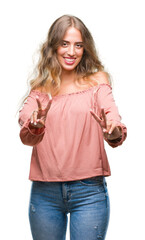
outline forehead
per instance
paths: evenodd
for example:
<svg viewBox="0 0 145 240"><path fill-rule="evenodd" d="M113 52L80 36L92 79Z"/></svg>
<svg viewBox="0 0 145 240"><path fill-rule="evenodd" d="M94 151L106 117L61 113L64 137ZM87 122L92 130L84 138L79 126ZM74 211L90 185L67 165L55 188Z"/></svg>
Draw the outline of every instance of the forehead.
<svg viewBox="0 0 145 240"><path fill-rule="evenodd" d="M69 27L71 28L68 28L64 35L63 40L72 41L77 42L81 42L82 41L82 37L81 32L77 29L73 27Z"/></svg>

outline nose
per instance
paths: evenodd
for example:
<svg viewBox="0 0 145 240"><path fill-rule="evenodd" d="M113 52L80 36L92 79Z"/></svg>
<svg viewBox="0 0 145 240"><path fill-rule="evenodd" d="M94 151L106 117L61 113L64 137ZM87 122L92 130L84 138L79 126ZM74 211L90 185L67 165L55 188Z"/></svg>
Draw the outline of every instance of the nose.
<svg viewBox="0 0 145 240"><path fill-rule="evenodd" d="M68 49L68 55L70 56L74 56L75 54L75 49L74 45L70 45Z"/></svg>

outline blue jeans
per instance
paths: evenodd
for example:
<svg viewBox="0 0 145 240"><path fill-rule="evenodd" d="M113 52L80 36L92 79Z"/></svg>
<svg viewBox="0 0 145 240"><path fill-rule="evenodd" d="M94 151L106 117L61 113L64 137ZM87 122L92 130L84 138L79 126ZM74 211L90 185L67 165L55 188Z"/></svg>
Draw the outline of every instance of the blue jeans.
<svg viewBox="0 0 145 240"><path fill-rule="evenodd" d="M67 225L67 214L70 213L70 240L104 240L107 230L109 219L110 206L109 203L109 198L107 190L106 182L104 177L95 177L91 178L82 180L65 182L33 182L32 185L31 196L30 200L29 215L30 223L33 240L65 240Z"/></svg>

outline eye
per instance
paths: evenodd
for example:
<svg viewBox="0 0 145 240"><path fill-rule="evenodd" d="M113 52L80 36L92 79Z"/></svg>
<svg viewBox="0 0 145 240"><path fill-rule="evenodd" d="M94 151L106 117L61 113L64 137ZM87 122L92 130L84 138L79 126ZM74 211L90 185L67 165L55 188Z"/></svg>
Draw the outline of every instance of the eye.
<svg viewBox="0 0 145 240"><path fill-rule="evenodd" d="M77 43L76 46L78 48L82 48L83 46L83 44L81 43Z"/></svg>
<svg viewBox="0 0 145 240"><path fill-rule="evenodd" d="M68 45L69 44L65 41L61 41L61 44L59 44L63 47L67 47Z"/></svg>

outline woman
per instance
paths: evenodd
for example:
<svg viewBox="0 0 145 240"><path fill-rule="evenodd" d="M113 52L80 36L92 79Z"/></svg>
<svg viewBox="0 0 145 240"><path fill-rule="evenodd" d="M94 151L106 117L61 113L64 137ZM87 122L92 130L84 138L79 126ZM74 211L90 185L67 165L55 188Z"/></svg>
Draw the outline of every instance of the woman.
<svg viewBox="0 0 145 240"><path fill-rule="evenodd" d="M65 239L67 223L67 214L70 213L70 240L90 240L105 239L109 218L109 199L105 177L110 175L110 169L104 146L104 138L112 147L116 147L122 144L126 137L126 126L120 122L120 116L114 101L108 75L104 70L104 68L97 55L93 39L89 31L80 19L73 16L65 15L55 21L49 29L47 40L43 45L41 51L41 58L38 65L38 74L36 78L31 81L31 90L21 111L20 110L19 122L21 126L20 137L23 143L33 147L29 177L32 182L32 186L30 202L29 215L32 234L34 240L60 240Z"/></svg>

